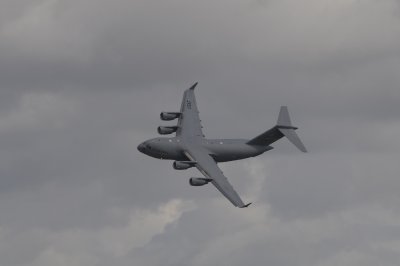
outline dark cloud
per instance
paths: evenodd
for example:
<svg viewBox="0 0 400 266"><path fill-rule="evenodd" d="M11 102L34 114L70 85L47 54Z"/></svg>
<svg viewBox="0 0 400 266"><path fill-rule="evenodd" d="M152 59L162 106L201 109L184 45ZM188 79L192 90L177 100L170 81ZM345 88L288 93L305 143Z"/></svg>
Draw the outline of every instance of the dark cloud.
<svg viewBox="0 0 400 266"><path fill-rule="evenodd" d="M0 256L7 265L217 265L378 265L397 265L400 246L397 233L400 225L399 207L398 153L400 82L398 1L205 1L199 2L169 1L44 1L2 1L0 11ZM211 186L193 188L188 185L188 177L200 175L197 171L173 171L170 161L158 161L138 153L135 147L145 139L155 137L161 111L178 111L183 90L196 81L200 81L196 93L205 134L209 137L251 138L274 125L280 105L288 105L294 122L300 128L298 132L310 152L302 155L285 139L274 144L275 149L260 157L239 162L221 164L221 168L244 199L255 202L249 209L241 210L234 208Z"/></svg>

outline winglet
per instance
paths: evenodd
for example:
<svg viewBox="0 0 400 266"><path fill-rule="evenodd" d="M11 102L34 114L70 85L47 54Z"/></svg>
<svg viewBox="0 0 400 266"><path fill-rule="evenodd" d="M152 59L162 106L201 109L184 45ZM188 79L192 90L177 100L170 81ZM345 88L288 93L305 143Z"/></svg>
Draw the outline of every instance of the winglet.
<svg viewBox="0 0 400 266"><path fill-rule="evenodd" d="M194 90L198 83L199 82L195 82L189 89L190 90Z"/></svg>
<svg viewBox="0 0 400 266"><path fill-rule="evenodd" d="M252 204L252 202L249 203L238 208L246 208Z"/></svg>

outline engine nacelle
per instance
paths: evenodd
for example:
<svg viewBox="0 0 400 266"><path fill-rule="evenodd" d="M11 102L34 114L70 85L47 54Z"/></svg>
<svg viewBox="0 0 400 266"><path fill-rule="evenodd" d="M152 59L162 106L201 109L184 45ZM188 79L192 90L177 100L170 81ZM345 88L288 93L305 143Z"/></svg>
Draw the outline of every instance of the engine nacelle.
<svg viewBox="0 0 400 266"><path fill-rule="evenodd" d="M174 161L173 164L173 168L176 170L184 170L192 167L195 166L196 162L190 161Z"/></svg>
<svg viewBox="0 0 400 266"><path fill-rule="evenodd" d="M189 184L192 186L201 186L205 185L213 180L209 178L203 178L193 177L189 179Z"/></svg>
<svg viewBox="0 0 400 266"><path fill-rule="evenodd" d="M176 126L159 126L157 129L158 133L162 135L165 135L170 134L176 132L178 127Z"/></svg>
<svg viewBox="0 0 400 266"><path fill-rule="evenodd" d="M160 119L166 121L168 121L173 120L179 117L180 115L180 113L176 112L161 112L160 115Z"/></svg>

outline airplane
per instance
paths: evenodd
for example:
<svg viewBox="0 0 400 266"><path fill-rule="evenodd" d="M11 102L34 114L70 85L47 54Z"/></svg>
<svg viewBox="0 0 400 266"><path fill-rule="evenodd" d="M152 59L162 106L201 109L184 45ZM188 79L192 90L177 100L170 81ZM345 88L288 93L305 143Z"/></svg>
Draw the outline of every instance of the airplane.
<svg viewBox="0 0 400 266"><path fill-rule="evenodd" d="M190 186L201 186L211 183L235 206L241 208L248 207L251 203L245 204L224 175L216 163L238 160L257 156L272 149L271 144L285 136L290 142L303 152L308 152L295 131L298 128L293 126L290 119L287 106L281 106L278 118L277 124L270 129L252 139L208 139L204 136L195 97L194 90L198 83L196 82L189 89L185 90L179 112L161 112L160 117L162 121L170 121L178 118L177 125L171 126L159 126L157 130L160 135L164 135L176 133L176 137L164 138L156 138L150 139L138 145L137 149L141 152L149 156L159 159L174 160L173 167L176 170L184 170L195 166L205 177L193 177L189 179Z"/></svg>

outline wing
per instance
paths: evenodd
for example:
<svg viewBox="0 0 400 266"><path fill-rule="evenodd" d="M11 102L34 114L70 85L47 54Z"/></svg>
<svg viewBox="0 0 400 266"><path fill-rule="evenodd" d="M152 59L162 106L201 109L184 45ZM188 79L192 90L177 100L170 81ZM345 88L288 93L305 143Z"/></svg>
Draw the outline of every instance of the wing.
<svg viewBox="0 0 400 266"><path fill-rule="evenodd" d="M187 157L191 160L196 162L196 168L206 177L212 179L212 183L231 203L235 206L240 208L247 207L252 203L244 204L239 196L222 172L215 161L208 153L206 150L199 148L189 148L185 153Z"/></svg>
<svg viewBox="0 0 400 266"><path fill-rule="evenodd" d="M202 130L201 122L199 118L199 113L196 102L194 91L194 88L198 85L196 83L185 91L183 97L180 112L181 114L178 121L178 129L175 136L180 136L188 139L199 138L203 138L204 136Z"/></svg>

